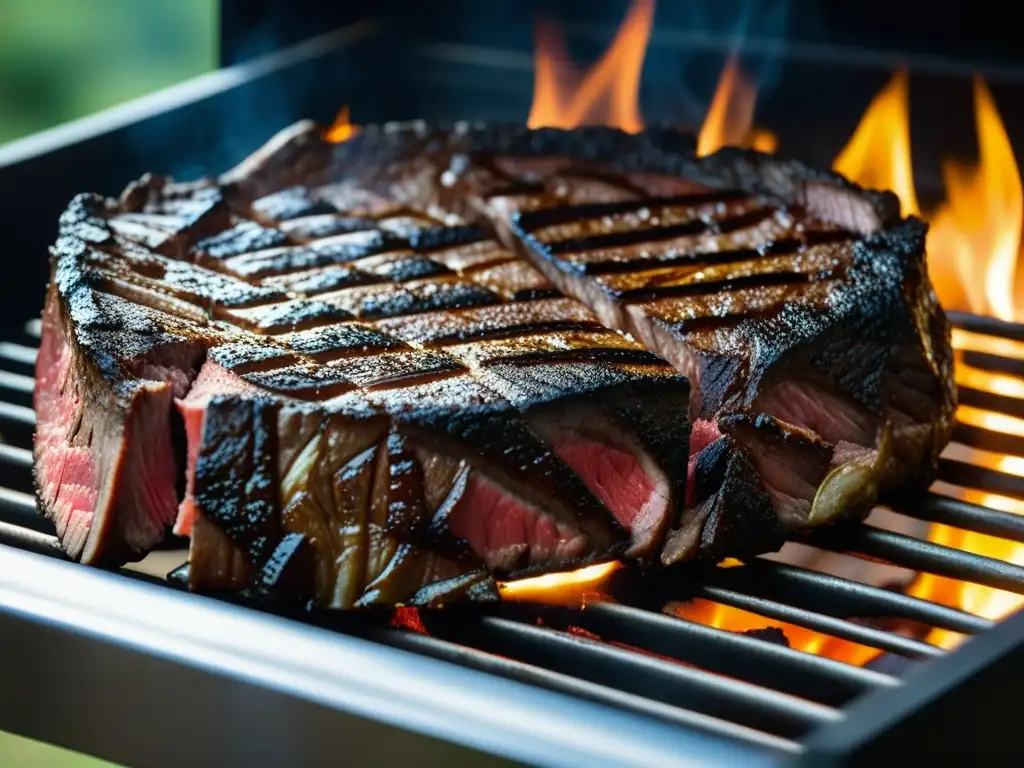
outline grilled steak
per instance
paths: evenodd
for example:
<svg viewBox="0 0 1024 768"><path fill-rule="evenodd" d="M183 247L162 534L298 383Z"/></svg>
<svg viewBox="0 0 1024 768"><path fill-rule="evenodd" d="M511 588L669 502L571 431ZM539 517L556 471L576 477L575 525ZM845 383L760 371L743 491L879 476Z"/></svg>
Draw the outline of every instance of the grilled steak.
<svg viewBox="0 0 1024 768"><path fill-rule="evenodd" d="M891 195L865 192L836 177L752 153L729 151L698 160L690 137L674 131L530 131L516 126L373 127L341 145L324 142L318 125L302 122L219 179L184 185L149 177L129 187L118 201L80 196L62 218L38 364L36 476L43 510L55 520L67 551L89 563L115 563L145 554L170 526L191 537L190 578L193 589L262 589L335 607L493 595L493 579L616 557L676 561L773 551L793 529L866 513L879 496L904 483L927 483L951 428L953 398L949 330L923 270L923 224L899 218Z"/></svg>
<svg viewBox="0 0 1024 768"><path fill-rule="evenodd" d="M685 509L688 384L671 366L619 332L605 328L584 305L560 295L544 276L495 240L488 230L402 205L344 184L295 187L302 159L280 164L288 144L257 157L223 183L175 184L151 177L129 187L117 202L81 195L61 219L38 364L36 478L42 508L55 522L67 552L86 563L115 564L144 555L173 524L177 533L191 536L189 580L195 590L258 589L337 608L494 595L493 575L512 576L618 557L655 558Z"/></svg>
<svg viewBox="0 0 1024 768"><path fill-rule="evenodd" d="M840 177L754 152L727 149L705 158L695 157L693 142L677 132L654 130L631 136L607 129L529 131L518 127L460 125L445 131L409 125L374 129L334 149L330 163L335 174L353 176L389 195L492 222L508 245L525 256L561 290L587 304L606 326L627 331L676 366L691 382L693 432L689 509L661 555L666 564L702 553L720 557L735 545L725 528L738 525L766 548L778 526L791 530L868 512L879 497L906 483L927 485L951 431L955 398L949 328L927 276L924 253L925 225L916 219L901 219L894 195L861 190Z"/></svg>

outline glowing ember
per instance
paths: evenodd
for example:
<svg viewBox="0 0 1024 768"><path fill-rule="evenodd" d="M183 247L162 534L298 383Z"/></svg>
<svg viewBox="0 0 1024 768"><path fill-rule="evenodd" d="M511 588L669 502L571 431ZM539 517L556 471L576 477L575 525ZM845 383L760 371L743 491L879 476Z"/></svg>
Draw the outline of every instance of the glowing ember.
<svg viewBox="0 0 1024 768"><path fill-rule="evenodd" d="M766 153L775 153L778 147L778 137L772 132L766 129L755 127L750 130L747 140L749 148Z"/></svg>
<svg viewBox="0 0 1024 768"><path fill-rule="evenodd" d="M769 131L752 128L757 92L756 87L742 70L736 57L732 55L727 62L722 72L714 95L698 137L698 154L703 156L712 153L725 146L736 146L751 147L764 152L774 152L777 146L777 138Z"/></svg>
<svg viewBox="0 0 1024 768"><path fill-rule="evenodd" d="M348 106L343 106L338 112L334 121L330 127L324 133L324 139L334 143L340 143L354 136L358 131L358 127L354 125L350 122L350 114Z"/></svg>
<svg viewBox="0 0 1024 768"><path fill-rule="evenodd" d="M638 98L643 63L654 14L654 0L634 0L613 42L598 63L583 78L578 75L565 53L560 30L551 23L540 24L537 29L534 98L528 121L528 127L572 128L582 125L606 125L634 133L643 129L644 124L639 111Z"/></svg>
<svg viewBox="0 0 1024 768"><path fill-rule="evenodd" d="M665 608L673 614L681 618L715 628L735 632L746 632L760 630L770 627L776 627L782 630L791 647L807 652L826 656L857 665L863 665L880 654L878 650L793 625L771 620L754 613L702 599L696 599L685 603L673 603Z"/></svg>
<svg viewBox="0 0 1024 768"><path fill-rule="evenodd" d="M506 600L567 604L581 604L588 595L599 593L605 581L622 565L618 562L610 562L586 567L569 572L555 573L499 584L500 595Z"/></svg>

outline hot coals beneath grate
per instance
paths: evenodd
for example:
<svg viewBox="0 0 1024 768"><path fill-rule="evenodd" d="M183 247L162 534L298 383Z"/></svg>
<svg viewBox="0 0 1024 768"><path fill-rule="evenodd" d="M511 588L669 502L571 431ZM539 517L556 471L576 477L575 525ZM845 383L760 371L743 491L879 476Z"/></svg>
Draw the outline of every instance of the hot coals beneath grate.
<svg viewBox="0 0 1024 768"><path fill-rule="evenodd" d="M800 540L802 547L834 557L806 562L831 563L830 573L764 558L646 573L622 567L577 590L584 606L510 602L489 606L453 606L432 612L407 609L384 613L324 614L295 613L295 617L346 633L665 721L714 732L783 751L793 751L810 731L843 720L845 707L864 694L900 687L900 673L947 654L965 638L987 630L1024 601L1024 568L1015 563L1024 553L1024 454L1024 409L1007 382L1024 382L1024 328L956 315L962 405L952 446L946 451L934 491L899 499L888 515L915 523L900 530L922 530L920 537L870 523L820 531ZM60 558L52 527L36 514L31 485L32 375L39 323L32 323L0 344L0 543ZM900 584L880 584L864 570L835 569L835 557L855 563L880 562L917 575ZM184 560L183 551L164 551L124 574L131 578L152 578ZM256 606L281 613L281 607Z"/></svg>

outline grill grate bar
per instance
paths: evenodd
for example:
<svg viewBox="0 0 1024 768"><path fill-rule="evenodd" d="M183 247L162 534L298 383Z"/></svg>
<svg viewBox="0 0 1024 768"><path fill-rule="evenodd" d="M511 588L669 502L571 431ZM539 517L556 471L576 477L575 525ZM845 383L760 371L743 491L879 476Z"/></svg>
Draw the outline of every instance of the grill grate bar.
<svg viewBox="0 0 1024 768"><path fill-rule="evenodd" d="M1021 405L1023 401L1017 398L988 391L980 390L960 385L958 389L958 404L964 405L1017 417L1020 417L1022 410Z"/></svg>
<svg viewBox="0 0 1024 768"><path fill-rule="evenodd" d="M7 464L24 469L31 470L33 460L32 451L5 443L0 443L0 464Z"/></svg>
<svg viewBox="0 0 1024 768"><path fill-rule="evenodd" d="M32 408L0 401L0 424L5 422L23 427L33 427L35 423L35 414Z"/></svg>
<svg viewBox="0 0 1024 768"><path fill-rule="evenodd" d="M0 390L18 395L31 395L34 389L34 377L23 375L2 370L0 370Z"/></svg>
<svg viewBox="0 0 1024 768"><path fill-rule="evenodd" d="M900 635L781 603L752 596L724 588L710 585L703 585L697 590L699 596L719 603L820 632L842 639L913 659L920 660L939 657L945 655L943 650L933 645Z"/></svg>
<svg viewBox="0 0 1024 768"><path fill-rule="evenodd" d="M973 503L934 493L926 493L904 499L893 505L894 511L920 520L944 524L1017 542L1024 543L1024 517L1015 514L989 508Z"/></svg>
<svg viewBox="0 0 1024 768"><path fill-rule="evenodd" d="M597 602L589 605L572 619L573 623L600 636L606 641L622 643L719 673L743 678L753 683L832 706L841 706L866 691L882 687L892 687L899 684L896 678L815 655L794 650L782 645L663 614L612 602Z"/></svg>
<svg viewBox="0 0 1024 768"><path fill-rule="evenodd" d="M32 454L29 450L0 442L0 489L22 489L31 490L32 486L31 476Z"/></svg>
<svg viewBox="0 0 1024 768"><path fill-rule="evenodd" d="M946 310L946 314L951 324L964 330L990 336L1020 341L1024 341L1024 325L1005 321L992 317L957 311Z"/></svg>
<svg viewBox="0 0 1024 768"><path fill-rule="evenodd" d="M836 709L755 685L572 634L492 616L470 615L457 611L423 612L424 623L430 634L607 686L715 717L725 718L742 725L786 738L798 738L816 726L839 721L843 715Z"/></svg>
<svg viewBox="0 0 1024 768"><path fill-rule="evenodd" d="M975 634L993 628L995 622L963 611L911 596L812 570L756 558L742 567L709 569L705 580L709 583L752 596L766 595L771 599L838 617L855 618L889 617L917 622L964 634Z"/></svg>
<svg viewBox="0 0 1024 768"><path fill-rule="evenodd" d="M799 752L796 742L713 717L627 692L475 649L418 633L394 631L372 631L358 634L366 639L440 659L537 686L659 719L681 727L696 728L783 752Z"/></svg>
<svg viewBox="0 0 1024 768"><path fill-rule="evenodd" d="M987 451L1024 457L1024 437L1006 433L997 432L974 426L958 423L954 428L951 441Z"/></svg>
<svg viewBox="0 0 1024 768"><path fill-rule="evenodd" d="M984 467L951 459L943 458L939 460L939 479L954 485L1000 494L1014 498L1024 500L1024 478Z"/></svg>
<svg viewBox="0 0 1024 768"><path fill-rule="evenodd" d="M0 360L6 360L27 366L34 366L38 351L35 347L4 341L0 341Z"/></svg>
<svg viewBox="0 0 1024 768"><path fill-rule="evenodd" d="M7 545L40 554L61 559L67 559L55 536L40 532L19 524L13 524L0 519L0 545Z"/></svg>
<svg viewBox="0 0 1024 768"><path fill-rule="evenodd" d="M819 529L808 534L800 540L825 550L877 559L910 569L967 581L1024 595L1024 567L998 560L888 531L863 524L846 526L832 530Z"/></svg>
<svg viewBox="0 0 1024 768"><path fill-rule="evenodd" d="M38 513L34 497L29 494L6 488L0 486L0 521L21 528L51 535L55 532L51 522Z"/></svg>
<svg viewBox="0 0 1024 768"><path fill-rule="evenodd" d="M383 626L389 615L386 611L337 612L321 609L305 609L268 602L253 602L233 593L218 596L224 601L297 620L518 680L670 721L675 724L692 726L789 752L798 750L797 744L786 737L773 735L764 729L738 723L731 715L726 720L711 714L702 703L727 698L716 705L728 714L729 689L722 691L722 682L738 684L744 693L774 695L770 691L695 668L598 643L592 643L661 667L650 671L649 675L664 675L666 670L681 670L686 678L700 680L703 687L684 695L691 705L680 702L679 681L672 677L660 695L652 695L651 691L634 682L633 670L620 668L620 654L615 657L595 680L580 670L594 668L590 656L573 658L573 649L560 645L564 640L573 643L578 636L552 629L532 631L539 628L512 618L486 615L487 606L471 607L457 604L441 610L416 612L421 625L419 632ZM784 705L791 705L800 723L807 719L834 720L840 716L836 710L782 694ZM562 661L557 669L544 644L555 637ZM528 607L505 603L499 610ZM177 588L184 588L180 582L171 581ZM792 719L787 709L782 716Z"/></svg>
<svg viewBox="0 0 1024 768"><path fill-rule="evenodd" d="M963 362L973 367L993 372L1004 373L1017 376L1024 376L1024 360L1004 357L999 355L971 350L963 350Z"/></svg>

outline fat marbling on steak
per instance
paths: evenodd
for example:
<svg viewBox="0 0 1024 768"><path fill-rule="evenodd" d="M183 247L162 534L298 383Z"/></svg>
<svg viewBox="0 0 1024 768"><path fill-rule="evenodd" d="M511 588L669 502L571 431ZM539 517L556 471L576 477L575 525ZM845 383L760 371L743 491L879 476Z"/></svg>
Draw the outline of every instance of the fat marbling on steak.
<svg viewBox="0 0 1024 768"><path fill-rule="evenodd" d="M371 129L333 151L334 166L384 194L492 223L509 246L526 257L561 290L585 303L607 327L624 330L676 366L691 384L690 503L662 553L665 564L702 554L730 555L721 527L736 520L768 547L777 528L794 530L868 512L878 499L902 486L927 486L951 433L955 400L949 326L928 278L924 248L926 225L914 218L901 219L895 195L863 190L837 175L764 154L730 148L697 158L693 140L671 130L648 130L632 137L610 129L563 130L463 124L442 131L409 124Z"/></svg>
<svg viewBox="0 0 1024 768"><path fill-rule="evenodd" d="M293 148L286 143L257 156L224 183L174 184L152 176L129 187L118 201L81 195L62 217L38 360L36 478L42 509L53 519L68 554L90 564L114 564L140 557L159 541L173 522L177 533L191 536L189 580L195 590L261 589L336 607L493 595L493 579L620 557L654 559L685 509L688 384L671 366L619 332L607 329L582 304L564 297L534 268L493 239L488 230L395 203L342 183L295 183L303 163L290 161L278 174L273 165Z"/></svg>

